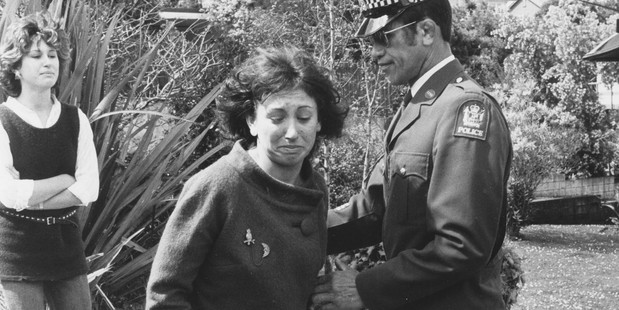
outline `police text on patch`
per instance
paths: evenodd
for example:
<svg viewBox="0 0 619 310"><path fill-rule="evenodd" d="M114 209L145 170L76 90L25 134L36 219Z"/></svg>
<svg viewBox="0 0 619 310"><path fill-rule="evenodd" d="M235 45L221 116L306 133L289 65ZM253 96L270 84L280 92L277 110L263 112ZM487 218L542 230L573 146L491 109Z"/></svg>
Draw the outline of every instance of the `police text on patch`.
<svg viewBox="0 0 619 310"><path fill-rule="evenodd" d="M455 136L465 137L485 140L489 121L488 107L481 102L473 100L474 101L467 101L460 105L457 116L454 131Z"/></svg>

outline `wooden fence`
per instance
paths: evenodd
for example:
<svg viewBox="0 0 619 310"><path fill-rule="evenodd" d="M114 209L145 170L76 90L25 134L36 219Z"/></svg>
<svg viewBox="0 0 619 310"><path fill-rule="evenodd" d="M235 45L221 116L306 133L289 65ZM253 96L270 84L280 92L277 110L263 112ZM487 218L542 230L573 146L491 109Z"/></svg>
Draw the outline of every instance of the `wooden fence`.
<svg viewBox="0 0 619 310"><path fill-rule="evenodd" d="M557 174L545 179L536 190L535 195L536 198L552 197L569 197L588 196L590 195L599 197L602 200L611 200L615 199L615 194L616 186L619 187L619 184L616 185L616 179L614 175L609 176L581 179L570 179L566 180L564 176Z"/></svg>

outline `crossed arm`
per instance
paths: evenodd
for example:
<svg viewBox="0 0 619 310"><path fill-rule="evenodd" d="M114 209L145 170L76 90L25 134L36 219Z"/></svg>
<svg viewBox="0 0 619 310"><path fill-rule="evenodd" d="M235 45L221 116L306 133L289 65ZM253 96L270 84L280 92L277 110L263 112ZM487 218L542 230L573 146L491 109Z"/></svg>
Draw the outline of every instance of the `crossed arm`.
<svg viewBox="0 0 619 310"><path fill-rule="evenodd" d="M33 187L31 196L25 209L34 210L39 210L44 209L48 210L55 209L60 209L82 204L82 203L68 188L76 182L75 178L67 174L63 174L49 178L32 181ZM8 172L15 180L19 180L19 173L13 166L6 168Z"/></svg>

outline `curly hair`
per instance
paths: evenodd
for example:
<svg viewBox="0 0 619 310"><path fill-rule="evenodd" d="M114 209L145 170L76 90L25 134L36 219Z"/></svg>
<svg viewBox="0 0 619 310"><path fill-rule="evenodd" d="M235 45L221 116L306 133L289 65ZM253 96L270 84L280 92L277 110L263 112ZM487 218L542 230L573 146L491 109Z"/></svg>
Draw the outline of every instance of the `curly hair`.
<svg viewBox="0 0 619 310"><path fill-rule="evenodd" d="M56 50L59 61L60 75L65 65L70 59L69 39L64 30L61 29L59 24L52 19L51 15L47 12L37 12L23 17L10 24L3 36L2 44L0 47L0 86L11 96L18 96L21 92L21 84L15 75L15 71L21 67L21 61L24 55L28 54L32 46L36 44L39 40L45 43L51 48ZM54 86L58 87L59 79Z"/></svg>
<svg viewBox="0 0 619 310"><path fill-rule="evenodd" d="M256 143L256 138L250 132L246 120L248 116L255 116L256 106L261 103L269 96L280 92L301 89L316 102L321 129L317 134L318 138L330 138L340 136L344 125L344 120L348 112L348 108L341 105L339 99L339 95L328 76L327 72L324 68L317 65L312 56L296 47L287 46L283 47L258 48L254 56L248 59L233 71L231 75L225 82L225 86L217 106L220 122L231 138L242 139L250 143Z"/></svg>

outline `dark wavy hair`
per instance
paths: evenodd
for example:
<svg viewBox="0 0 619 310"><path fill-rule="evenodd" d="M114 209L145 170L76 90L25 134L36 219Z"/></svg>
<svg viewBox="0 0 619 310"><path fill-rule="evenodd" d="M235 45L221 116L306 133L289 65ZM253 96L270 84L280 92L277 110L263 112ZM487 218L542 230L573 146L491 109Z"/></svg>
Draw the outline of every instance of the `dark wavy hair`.
<svg viewBox="0 0 619 310"><path fill-rule="evenodd" d="M321 124L321 130L317 133L317 138L330 138L340 136L343 128L348 109L340 103L338 94L329 78L326 70L315 63L312 56L296 47L287 46L276 48L259 48L254 56L248 59L238 67L234 69L231 75L225 82L225 86L217 103L218 116L222 125L230 138L243 139L251 144L256 143L256 137L252 136L246 121L248 116L255 116L256 106L261 103L269 96L280 92L301 89L316 102L318 111L318 119Z"/></svg>
<svg viewBox="0 0 619 310"><path fill-rule="evenodd" d="M48 12L37 12L23 17L10 24L3 36L2 43L0 47L0 86L11 96L15 97L20 95L21 91L21 84L15 75L15 71L21 67L21 61L23 56L28 54L32 46L40 40L45 43L50 47L56 50L59 61L59 76L60 78L65 65L70 59L69 39L64 30L61 29L58 23L54 21ZM57 87L60 79L58 79L53 87Z"/></svg>

